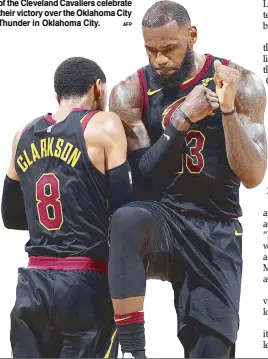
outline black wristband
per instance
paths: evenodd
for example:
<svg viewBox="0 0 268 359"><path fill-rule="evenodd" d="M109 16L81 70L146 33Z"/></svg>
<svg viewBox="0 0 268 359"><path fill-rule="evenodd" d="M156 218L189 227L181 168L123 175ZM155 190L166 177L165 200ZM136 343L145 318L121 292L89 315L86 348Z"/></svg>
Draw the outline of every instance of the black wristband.
<svg viewBox="0 0 268 359"><path fill-rule="evenodd" d="M228 112L224 112L221 110L220 110L222 115L227 116L233 115L236 111L236 107L234 105L234 109L232 111Z"/></svg>
<svg viewBox="0 0 268 359"><path fill-rule="evenodd" d="M109 210L112 212L129 202L134 201L134 197L132 184L132 180L131 171L128 161L125 161L124 163L112 169L106 171L106 175L108 180L109 192Z"/></svg>
<svg viewBox="0 0 268 359"><path fill-rule="evenodd" d="M21 188L20 182L12 179L7 176L5 177L3 190L2 197L1 209L3 222L6 228L10 229L21 230L28 230L28 224L25 209L23 196Z"/></svg>
<svg viewBox="0 0 268 359"><path fill-rule="evenodd" d="M178 111L185 121L188 122L189 125L192 125L193 123L183 111L179 108L175 111Z"/></svg>

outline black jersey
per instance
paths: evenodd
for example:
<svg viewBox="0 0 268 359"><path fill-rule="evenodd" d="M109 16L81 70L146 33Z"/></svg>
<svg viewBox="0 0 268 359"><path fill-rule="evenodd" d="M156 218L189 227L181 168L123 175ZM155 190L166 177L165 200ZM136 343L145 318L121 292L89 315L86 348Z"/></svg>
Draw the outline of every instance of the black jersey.
<svg viewBox="0 0 268 359"><path fill-rule="evenodd" d="M194 212L211 217L237 217L243 215L239 203L239 193L240 181L230 167L227 158L224 133L221 114L218 108L216 115L207 117L195 124L191 125L187 135L182 161L178 158L171 158L170 161L178 161L178 170L175 174L173 182L162 194L162 202L174 210ZM225 60L207 54L205 64L196 77L171 90L162 89L157 83L157 77L153 68L149 65L138 71L142 94L144 119L152 144L159 139L169 122L174 111L182 104L186 97L196 85L202 84L215 92L214 73L214 60L218 59L225 64L229 62Z"/></svg>
<svg viewBox="0 0 268 359"><path fill-rule="evenodd" d="M60 257L77 256L90 257L107 261L108 253L107 233L108 223L106 181L105 177L91 162L88 156L83 134L89 120L97 111L90 111L82 109L74 109L64 121L56 123L49 113L31 122L23 132L19 141L15 158L16 169L20 180L24 199L30 237L26 245L26 250L30 256L55 256Z"/></svg>

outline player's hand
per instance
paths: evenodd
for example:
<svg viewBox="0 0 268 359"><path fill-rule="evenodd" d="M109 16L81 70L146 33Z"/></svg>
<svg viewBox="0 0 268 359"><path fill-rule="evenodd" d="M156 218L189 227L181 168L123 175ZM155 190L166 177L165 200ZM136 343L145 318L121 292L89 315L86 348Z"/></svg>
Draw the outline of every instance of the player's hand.
<svg viewBox="0 0 268 359"><path fill-rule="evenodd" d="M218 97L216 93L207 88L202 85L198 85L190 92L183 103L180 108L188 117L193 123L197 122L203 119L209 115L214 115L214 111L219 107L219 102Z"/></svg>
<svg viewBox="0 0 268 359"><path fill-rule="evenodd" d="M240 72L237 70L224 65L218 60L214 60L214 66L215 70L214 79L216 86L216 92L218 96L221 110L224 112L230 112L234 109L235 97L240 76Z"/></svg>

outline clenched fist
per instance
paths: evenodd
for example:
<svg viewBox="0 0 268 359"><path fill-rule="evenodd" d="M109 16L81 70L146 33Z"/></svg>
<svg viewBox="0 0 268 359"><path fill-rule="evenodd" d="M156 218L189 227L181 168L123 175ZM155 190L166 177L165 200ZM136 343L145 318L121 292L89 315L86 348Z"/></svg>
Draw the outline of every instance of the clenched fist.
<svg viewBox="0 0 268 359"><path fill-rule="evenodd" d="M238 70L231 68L222 64L219 60L214 60L214 66L215 70L214 79L216 86L216 92L218 96L220 107L223 112L230 112L234 109L235 97L239 80L240 74Z"/></svg>
<svg viewBox="0 0 268 359"><path fill-rule="evenodd" d="M213 111L215 111L219 106L219 102L218 97L216 93L207 88L202 85L198 85L190 92L183 103L180 108L188 117L193 123L197 122L203 119L209 115L214 115Z"/></svg>

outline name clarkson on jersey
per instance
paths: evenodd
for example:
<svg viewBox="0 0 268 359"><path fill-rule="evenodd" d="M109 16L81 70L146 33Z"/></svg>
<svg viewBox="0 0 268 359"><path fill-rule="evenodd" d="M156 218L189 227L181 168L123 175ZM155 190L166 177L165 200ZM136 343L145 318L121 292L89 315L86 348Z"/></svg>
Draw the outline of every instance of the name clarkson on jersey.
<svg viewBox="0 0 268 359"><path fill-rule="evenodd" d="M30 166L38 160L47 157L55 157L60 159L73 167L75 167L81 155L81 151L79 149L69 142L64 141L62 138L55 139L54 137L48 137L40 140L40 144L36 146L36 144L32 142L27 151L24 149L17 159L17 163L23 172L26 172Z"/></svg>

